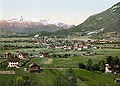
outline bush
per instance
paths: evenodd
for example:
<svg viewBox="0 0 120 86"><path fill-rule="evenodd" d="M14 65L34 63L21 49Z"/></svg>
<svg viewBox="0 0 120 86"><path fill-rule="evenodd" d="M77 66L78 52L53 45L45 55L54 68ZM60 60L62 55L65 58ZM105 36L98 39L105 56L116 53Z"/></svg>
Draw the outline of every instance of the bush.
<svg viewBox="0 0 120 86"><path fill-rule="evenodd" d="M79 68L81 69L85 69L86 67L83 63L79 63Z"/></svg>

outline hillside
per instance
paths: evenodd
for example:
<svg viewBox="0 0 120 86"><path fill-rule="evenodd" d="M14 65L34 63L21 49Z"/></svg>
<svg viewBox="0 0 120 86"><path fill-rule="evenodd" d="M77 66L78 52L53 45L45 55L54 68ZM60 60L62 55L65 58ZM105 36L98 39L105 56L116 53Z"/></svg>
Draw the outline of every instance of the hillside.
<svg viewBox="0 0 120 86"><path fill-rule="evenodd" d="M115 37L119 37L120 35L120 2L116 4L110 8L105 11L101 12L101 13L90 16L86 21L79 25L75 27L74 27L71 29L59 31L54 32L56 33L48 34L49 36L53 35L58 37L62 36L63 37L68 37L68 35L71 36L87 36L97 38L105 38L105 34L109 35L107 34L112 33L112 34L108 36L110 37L111 35L115 35Z"/></svg>

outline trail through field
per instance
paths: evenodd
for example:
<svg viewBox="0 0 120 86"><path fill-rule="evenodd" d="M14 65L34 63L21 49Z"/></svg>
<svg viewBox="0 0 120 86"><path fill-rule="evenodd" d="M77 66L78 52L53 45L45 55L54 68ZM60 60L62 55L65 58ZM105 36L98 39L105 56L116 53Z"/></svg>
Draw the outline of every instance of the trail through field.
<svg viewBox="0 0 120 86"><path fill-rule="evenodd" d="M62 70L71 69L69 68L59 68L49 67L51 68L45 67L41 67L41 69L52 69L50 70L54 69L58 70ZM80 69L78 68L71 68L74 69Z"/></svg>
<svg viewBox="0 0 120 86"><path fill-rule="evenodd" d="M15 71L9 70L11 71L0 71L0 74L15 74Z"/></svg>

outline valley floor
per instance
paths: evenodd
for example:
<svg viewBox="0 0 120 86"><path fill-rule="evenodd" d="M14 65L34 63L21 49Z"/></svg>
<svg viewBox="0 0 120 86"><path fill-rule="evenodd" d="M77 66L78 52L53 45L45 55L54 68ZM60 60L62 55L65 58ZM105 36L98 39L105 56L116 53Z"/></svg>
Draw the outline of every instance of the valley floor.
<svg viewBox="0 0 120 86"><path fill-rule="evenodd" d="M110 47L114 47L115 44L98 45L100 46L107 47L103 49L99 49L91 50L89 51L93 53L92 55L83 55L83 56L80 54L84 54L88 51L77 51L79 50L73 51L67 51L59 49L60 50L56 50L44 48L36 48L36 45L31 43L26 42L10 43L6 43L0 42L0 45L4 45L19 46L25 46L30 45L28 46L33 46L33 48L20 48L16 49L12 48L8 48L3 50L0 50L0 55L4 55L4 52L11 52L12 54L16 54L16 51L20 51L20 52L24 50L24 52L28 52L29 54L33 54L33 56L38 54L41 52L50 52L50 55L55 54L61 54L59 55L68 54L73 54L76 56L69 56L66 58L59 57L55 58L56 57L42 58L30 58L30 61L20 68L19 69L13 68L1 68L0 71L9 71L11 70L15 73L13 74L0 74L0 86L120 86L120 83L115 83L114 78L120 78L120 76L119 75L115 75L103 73L99 71L90 71L83 69L79 69L79 63L82 63L86 65L88 60L90 59L94 62L92 63L98 63L100 59L101 60L105 60L107 56L118 56L120 59L120 49L116 48L112 48ZM29 65L33 63L35 63L34 62L38 64L43 71L39 73L32 73L26 72L25 73L24 68L29 68ZM67 73L70 68L72 68L73 72L73 76L76 78L72 81L73 84L72 85L70 80L67 79L71 76L68 77ZM7 67L8 63L7 59L0 58L0 63L5 63L3 66ZM28 60L23 60L21 61L25 62ZM4 40L10 40L8 39L1 39ZM116 45L120 45L120 44L116 44ZM22 39L17 39L20 40ZM26 39L29 40L31 39ZM93 54L96 53L98 54Z"/></svg>

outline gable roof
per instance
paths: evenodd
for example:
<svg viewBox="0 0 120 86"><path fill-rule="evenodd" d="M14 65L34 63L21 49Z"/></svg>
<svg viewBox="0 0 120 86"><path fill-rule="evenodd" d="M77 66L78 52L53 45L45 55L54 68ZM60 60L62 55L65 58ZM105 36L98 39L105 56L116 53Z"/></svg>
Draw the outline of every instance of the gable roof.
<svg viewBox="0 0 120 86"><path fill-rule="evenodd" d="M34 66L36 66L40 67L38 64L34 63L33 63L29 65L29 69L30 68Z"/></svg>
<svg viewBox="0 0 120 86"><path fill-rule="evenodd" d="M15 58L9 57L8 60L10 62L19 62L21 60L19 58Z"/></svg>
<svg viewBox="0 0 120 86"><path fill-rule="evenodd" d="M9 52L4 52L5 55L12 54Z"/></svg>

